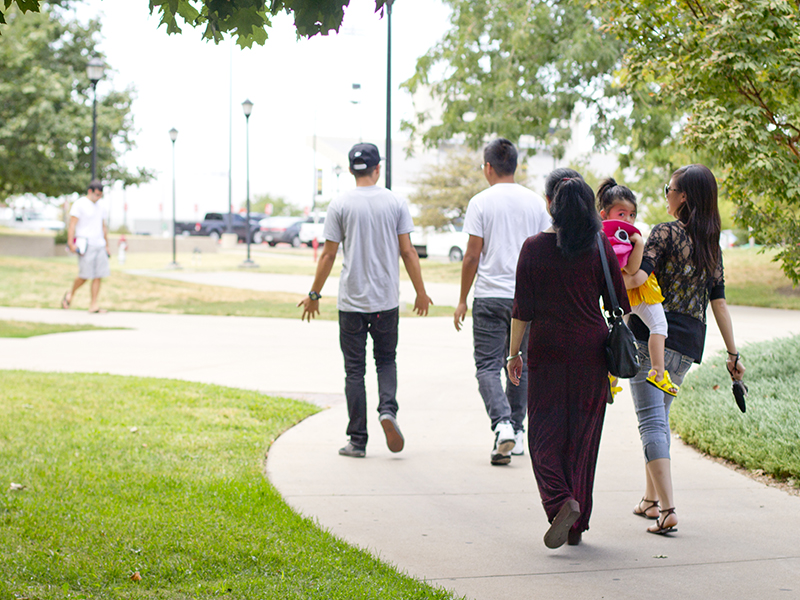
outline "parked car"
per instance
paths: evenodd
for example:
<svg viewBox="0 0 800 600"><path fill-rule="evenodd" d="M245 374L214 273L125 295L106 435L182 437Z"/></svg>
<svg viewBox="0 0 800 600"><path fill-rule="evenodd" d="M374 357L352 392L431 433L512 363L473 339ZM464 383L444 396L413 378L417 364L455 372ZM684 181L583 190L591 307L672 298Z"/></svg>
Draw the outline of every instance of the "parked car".
<svg viewBox="0 0 800 600"><path fill-rule="evenodd" d="M302 225L299 234L298 233L300 242L309 246L309 247L313 245L313 239L317 239L318 244L322 245L325 241L324 234L324 225L326 214L325 212L318 214L316 218L313 216L309 217Z"/></svg>
<svg viewBox="0 0 800 600"><path fill-rule="evenodd" d="M190 235L208 236L214 239L219 239L223 233L227 232L227 226L230 221L233 233L236 233L240 241L246 241L248 234L251 241L255 241L255 233L259 231L259 224L251 218L248 228L247 218L235 213L231 215L227 213L206 213L203 221L195 223L191 222L176 222L175 227L175 234Z"/></svg>
<svg viewBox="0 0 800 600"><path fill-rule="evenodd" d="M432 227L417 228L411 235L412 244L421 258L425 258L429 256L447 256L451 262L462 262L466 249L469 235L461 230L460 226L449 224L445 228L438 230Z"/></svg>
<svg viewBox="0 0 800 600"><path fill-rule="evenodd" d="M65 229L65 224L62 220L47 219L42 215L38 213L25 213L15 217L14 224L15 228L34 231L46 230L53 231L59 231Z"/></svg>
<svg viewBox="0 0 800 600"><path fill-rule="evenodd" d="M301 244L299 237L299 233L302 225L305 219L302 217L292 217L279 216L263 218L259 223L260 229L256 234L255 238L257 243L267 242L271 247L279 243L286 243L290 244L294 247L299 247Z"/></svg>

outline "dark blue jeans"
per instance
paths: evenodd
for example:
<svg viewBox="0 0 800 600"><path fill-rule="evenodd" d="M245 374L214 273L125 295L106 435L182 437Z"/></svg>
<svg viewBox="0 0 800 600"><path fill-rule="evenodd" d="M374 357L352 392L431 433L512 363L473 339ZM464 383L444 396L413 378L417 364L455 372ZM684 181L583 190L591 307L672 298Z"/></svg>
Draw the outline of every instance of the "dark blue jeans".
<svg viewBox="0 0 800 600"><path fill-rule="evenodd" d="M479 391L482 397L493 428L500 422L508 420L512 423L515 431L523 431L527 405L527 379L528 375L527 354L529 326L526 330L520 347L522 351L523 367L519 387L510 383L506 369L506 358L509 350L511 315L514 300L501 298L475 298L472 311L473 323L474 355ZM504 391L501 378L504 371L506 383Z"/></svg>
<svg viewBox="0 0 800 600"><path fill-rule="evenodd" d="M373 341L373 354L377 372L379 395L378 413L396 416L398 409L396 398L397 384L396 351L398 340L399 308L373 313L345 312L339 310L340 346L344 357L345 369L345 394L348 408L349 420L347 433L353 446L364 450L368 441L367 424L367 409L365 379L366 363L366 344L368 333Z"/></svg>

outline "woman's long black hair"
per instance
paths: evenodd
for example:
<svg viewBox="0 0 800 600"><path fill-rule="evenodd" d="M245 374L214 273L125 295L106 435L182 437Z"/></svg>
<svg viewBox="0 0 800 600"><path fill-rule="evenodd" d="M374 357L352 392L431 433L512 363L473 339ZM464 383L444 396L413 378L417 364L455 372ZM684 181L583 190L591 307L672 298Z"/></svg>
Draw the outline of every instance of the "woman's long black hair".
<svg viewBox="0 0 800 600"><path fill-rule="evenodd" d="M686 200L677 210L676 217L684 225L693 245L696 268L700 271L704 271L711 277L719 262L721 253L719 242L720 238L721 223L718 206L718 191L716 179L710 169L700 163L682 167L673 173L673 179L678 191L686 194Z"/></svg>
<svg viewBox="0 0 800 600"><path fill-rule="evenodd" d="M565 258L571 258L588 250L595 244L595 236L601 227L600 219L594 205L594 192L577 172L571 169L561 168L550 173L545 184L545 192L549 202L549 208L557 238L557 244Z"/></svg>

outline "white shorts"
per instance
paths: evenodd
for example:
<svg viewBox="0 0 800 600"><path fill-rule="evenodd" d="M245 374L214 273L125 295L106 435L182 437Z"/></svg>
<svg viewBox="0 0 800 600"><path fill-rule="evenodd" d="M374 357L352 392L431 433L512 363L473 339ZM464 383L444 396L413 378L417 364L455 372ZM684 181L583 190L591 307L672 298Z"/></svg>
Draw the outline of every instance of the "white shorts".
<svg viewBox="0 0 800 600"><path fill-rule="evenodd" d="M661 303L655 304L648 304L643 302L631 308L631 312L639 317L648 328L651 334L659 334L667 337L668 333L668 327L663 307Z"/></svg>
<svg viewBox="0 0 800 600"><path fill-rule="evenodd" d="M94 279L98 279L108 277L110 273L109 261L106 249L106 246L88 246L84 254L78 256L79 270L78 277L85 280Z"/></svg>

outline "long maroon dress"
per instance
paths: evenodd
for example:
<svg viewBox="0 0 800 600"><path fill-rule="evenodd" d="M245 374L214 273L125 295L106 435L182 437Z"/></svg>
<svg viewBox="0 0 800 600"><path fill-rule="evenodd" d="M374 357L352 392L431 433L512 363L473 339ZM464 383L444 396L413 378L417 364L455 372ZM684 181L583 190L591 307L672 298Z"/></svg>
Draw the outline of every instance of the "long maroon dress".
<svg viewBox="0 0 800 600"><path fill-rule="evenodd" d="M580 503L581 515L573 527L579 532L587 530L591 513L593 482L609 387L604 347L608 329L600 309L601 294L606 306L610 305L605 293L605 279L597 246L569 260L564 257L557 246L555 233L540 233L524 242L518 262L513 318L531 322L528 352L528 437L533 469L548 520L552 521L565 501L572 497ZM616 257L607 239L602 236L618 301L626 313L630 310L624 284Z"/></svg>

